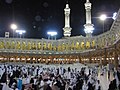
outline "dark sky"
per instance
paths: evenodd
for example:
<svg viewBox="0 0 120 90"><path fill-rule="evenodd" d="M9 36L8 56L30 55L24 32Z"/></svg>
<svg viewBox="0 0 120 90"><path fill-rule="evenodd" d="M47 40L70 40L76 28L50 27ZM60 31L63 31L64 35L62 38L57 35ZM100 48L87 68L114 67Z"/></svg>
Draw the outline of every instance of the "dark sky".
<svg viewBox="0 0 120 90"><path fill-rule="evenodd" d="M6 30L10 32L10 36L12 37L12 31L10 28L10 24L13 22L17 23L19 29L24 29L27 31L25 35L24 34L25 38L47 38L47 31L52 30L57 31L58 33L57 37L58 39L62 37L63 37L63 29L62 29L64 26L64 10L66 2L66 0L0 0L0 37L3 37ZM101 33L102 33L102 23L98 18L94 18L97 17L102 13L108 14L106 15L110 17L111 17L113 13L118 11L120 4L120 0L90 0L90 1L92 4L92 21L95 26L95 31L94 29L93 35L97 35ZM84 30L83 32L84 27L83 26L85 23L85 16L84 3L87 1L85 0L69 0L69 4L71 9L71 18L72 36L85 35ZM110 27L113 21L112 19L107 19L105 22L105 31L109 30Z"/></svg>

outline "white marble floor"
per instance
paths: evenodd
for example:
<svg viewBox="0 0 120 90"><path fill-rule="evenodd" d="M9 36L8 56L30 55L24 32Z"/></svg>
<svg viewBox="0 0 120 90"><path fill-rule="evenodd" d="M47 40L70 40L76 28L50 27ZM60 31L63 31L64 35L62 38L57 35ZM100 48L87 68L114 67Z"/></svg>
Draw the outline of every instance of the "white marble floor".
<svg viewBox="0 0 120 90"><path fill-rule="evenodd" d="M110 80L108 80L108 76L106 71L105 73L102 77L99 72L98 79L100 80L101 88L103 90L108 90L110 82L111 81L113 80L113 73L111 71L110 76Z"/></svg>

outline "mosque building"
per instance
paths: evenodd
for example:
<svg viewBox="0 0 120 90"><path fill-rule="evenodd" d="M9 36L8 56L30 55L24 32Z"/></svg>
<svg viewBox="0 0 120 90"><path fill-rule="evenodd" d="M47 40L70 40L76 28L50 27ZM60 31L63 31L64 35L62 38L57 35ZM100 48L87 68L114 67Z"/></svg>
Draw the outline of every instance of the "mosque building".
<svg viewBox="0 0 120 90"><path fill-rule="evenodd" d="M116 18L113 23L110 29L106 32L96 36L92 36L92 35L94 28L94 24L92 24L91 17L91 5L92 5L89 0L86 0L85 6L86 14L86 22L84 25L84 30L86 34L86 37L82 36L75 36L71 37L71 34L72 28L70 25L70 7L68 3L66 5L64 10L65 18L65 24L63 29L64 33L63 32L64 36L62 39L55 40L47 39L35 39L15 38L0 38L0 62L6 63L13 62L32 63L47 63L51 64L55 63L59 64L62 63L66 64L75 63L77 62L85 64L88 63L96 63L101 65L105 65L111 63L112 63L116 66L118 65L120 58L120 9L118 12Z"/></svg>

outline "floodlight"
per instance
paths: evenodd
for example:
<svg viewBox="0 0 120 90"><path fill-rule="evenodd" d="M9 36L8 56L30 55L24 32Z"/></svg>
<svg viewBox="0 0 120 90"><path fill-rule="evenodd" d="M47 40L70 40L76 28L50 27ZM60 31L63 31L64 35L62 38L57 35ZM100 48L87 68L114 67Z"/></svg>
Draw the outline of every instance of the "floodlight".
<svg viewBox="0 0 120 90"><path fill-rule="evenodd" d="M11 26L11 30L12 28L13 30L17 29L17 25L15 24L11 24L10 28Z"/></svg>
<svg viewBox="0 0 120 90"><path fill-rule="evenodd" d="M103 21L107 19L107 15L103 14L98 18L101 18L99 19Z"/></svg>
<svg viewBox="0 0 120 90"><path fill-rule="evenodd" d="M47 32L47 34L53 36L57 35L57 32Z"/></svg>

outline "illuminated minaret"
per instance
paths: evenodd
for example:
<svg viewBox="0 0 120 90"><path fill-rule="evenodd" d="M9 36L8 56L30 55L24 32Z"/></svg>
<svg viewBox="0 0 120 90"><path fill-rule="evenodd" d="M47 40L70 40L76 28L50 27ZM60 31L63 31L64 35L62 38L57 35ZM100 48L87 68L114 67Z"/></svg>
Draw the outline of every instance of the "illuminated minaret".
<svg viewBox="0 0 120 90"><path fill-rule="evenodd" d="M87 37L91 37L94 29L94 26L91 21L91 5L92 5L89 0L86 0L85 6L86 12L86 24L84 26L84 30L86 34Z"/></svg>
<svg viewBox="0 0 120 90"><path fill-rule="evenodd" d="M63 28L64 32L64 37L70 37L71 35L71 30L72 28L70 26L70 11L69 4L66 4L66 6L64 10L65 18L65 27Z"/></svg>

